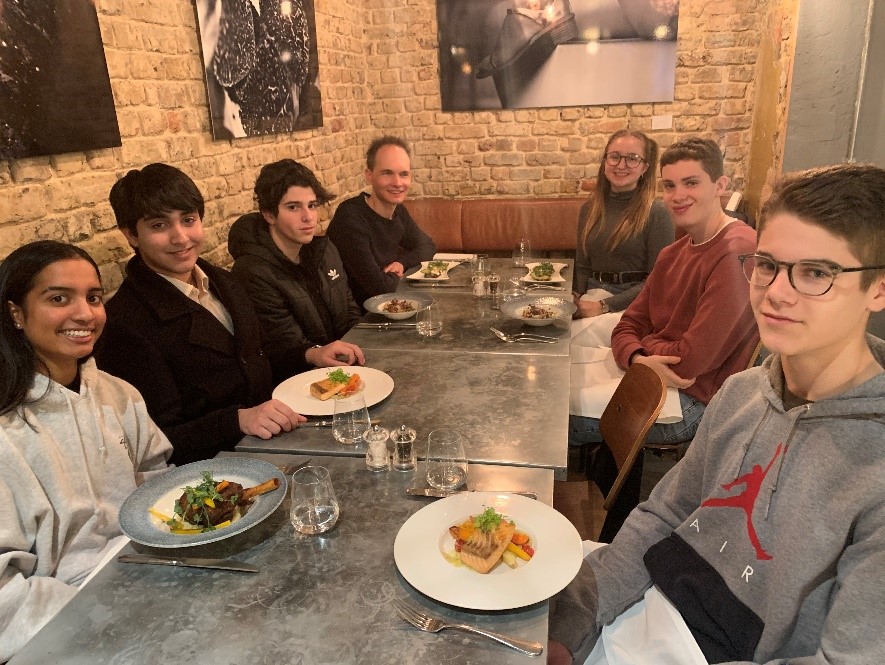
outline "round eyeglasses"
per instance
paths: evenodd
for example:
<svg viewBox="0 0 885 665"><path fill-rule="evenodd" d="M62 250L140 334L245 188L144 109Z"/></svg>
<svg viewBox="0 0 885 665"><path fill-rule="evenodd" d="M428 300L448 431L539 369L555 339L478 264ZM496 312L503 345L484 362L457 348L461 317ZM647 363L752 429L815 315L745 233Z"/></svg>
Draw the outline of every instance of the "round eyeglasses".
<svg viewBox="0 0 885 665"><path fill-rule="evenodd" d="M638 154L624 154L617 152L610 152L605 154L605 160L608 165L614 167L618 166L622 160L625 162L627 167L632 169L637 167L646 160Z"/></svg>
<svg viewBox="0 0 885 665"><path fill-rule="evenodd" d="M738 257L743 269L744 276L752 286L769 287L775 280L781 266L786 267L789 282L796 291L806 296L820 296L826 294L831 288L838 274L845 272L857 272L869 270L884 270L885 266L866 266L846 268L830 262L807 260L792 262L779 261L767 256L756 254L747 254Z"/></svg>

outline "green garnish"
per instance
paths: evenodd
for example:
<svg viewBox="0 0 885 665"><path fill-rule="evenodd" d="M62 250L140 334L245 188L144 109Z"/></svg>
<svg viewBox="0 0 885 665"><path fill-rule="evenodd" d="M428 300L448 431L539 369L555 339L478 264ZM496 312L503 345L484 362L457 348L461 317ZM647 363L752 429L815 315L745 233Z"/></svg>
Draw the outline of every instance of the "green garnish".
<svg viewBox="0 0 885 665"><path fill-rule="evenodd" d="M474 526L484 532L489 532L497 528L500 524L502 520L502 515L498 514L493 508L489 507L484 512L473 519Z"/></svg>
<svg viewBox="0 0 885 665"><path fill-rule="evenodd" d="M216 491L217 484L210 471L204 471L202 475L203 481L195 487L187 486L181 489L185 495L188 506L199 512L202 519L191 523L203 522L207 525L202 528L201 532L214 531L215 527L209 523L207 507L204 499L218 500L223 501L224 497ZM177 500L174 505L174 513L179 519L174 518L166 522L168 526L173 527L180 526L187 508L182 507ZM238 495L233 495L228 499L235 505L239 499Z"/></svg>
<svg viewBox="0 0 885 665"><path fill-rule="evenodd" d="M554 269L552 263L548 262L544 262L539 264L532 269L532 273L536 276L547 277L552 276Z"/></svg>
<svg viewBox="0 0 885 665"><path fill-rule="evenodd" d="M343 369L338 368L328 373L327 378L336 384L346 383L350 380L351 376L342 370Z"/></svg>

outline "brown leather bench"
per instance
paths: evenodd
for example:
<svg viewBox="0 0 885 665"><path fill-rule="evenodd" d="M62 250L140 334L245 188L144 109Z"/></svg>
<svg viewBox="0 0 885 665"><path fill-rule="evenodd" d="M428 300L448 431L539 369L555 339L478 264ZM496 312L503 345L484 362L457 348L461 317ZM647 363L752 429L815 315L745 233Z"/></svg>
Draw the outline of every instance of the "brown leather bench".
<svg viewBox="0 0 885 665"><path fill-rule="evenodd" d="M519 238L528 237L533 252L539 257L552 257L575 256L578 218L581 206L586 202L588 195L551 198L465 198L461 199L427 198L407 200L405 205L416 222L434 241L439 250L445 252L483 252L492 255L509 255ZM721 197L723 208L729 202L730 193ZM684 234L677 229L677 238Z"/></svg>
<svg viewBox="0 0 885 665"><path fill-rule="evenodd" d="M405 205L419 226L432 237L439 251L460 252L486 252L492 254L509 254L520 237L528 237L533 252L545 255L573 254L576 246L577 225L580 208L587 199L582 197L462 199L430 198L407 200Z"/></svg>

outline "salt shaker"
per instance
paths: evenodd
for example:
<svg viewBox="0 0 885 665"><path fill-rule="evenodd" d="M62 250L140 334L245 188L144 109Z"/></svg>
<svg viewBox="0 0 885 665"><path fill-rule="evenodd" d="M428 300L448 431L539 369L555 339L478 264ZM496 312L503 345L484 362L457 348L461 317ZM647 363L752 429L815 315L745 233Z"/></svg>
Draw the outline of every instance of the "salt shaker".
<svg viewBox="0 0 885 665"><path fill-rule="evenodd" d="M367 445L366 460L366 465L369 470L374 472L387 471L390 466L390 460L387 445L387 441L389 437L389 431L385 428L375 425L363 435Z"/></svg>

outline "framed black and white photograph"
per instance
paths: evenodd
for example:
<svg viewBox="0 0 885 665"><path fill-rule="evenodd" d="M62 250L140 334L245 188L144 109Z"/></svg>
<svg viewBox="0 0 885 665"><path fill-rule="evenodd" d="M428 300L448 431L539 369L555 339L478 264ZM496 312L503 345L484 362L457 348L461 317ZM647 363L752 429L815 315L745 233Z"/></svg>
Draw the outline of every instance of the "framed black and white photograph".
<svg viewBox="0 0 885 665"><path fill-rule="evenodd" d="M121 139L95 5L91 0L0 0L0 161L121 146Z"/></svg>
<svg viewBox="0 0 885 665"><path fill-rule="evenodd" d="M312 0L196 0L196 6L214 139L222 139L290 132L322 126L321 100L318 85L318 63L314 6Z"/></svg>
<svg viewBox="0 0 885 665"><path fill-rule="evenodd" d="M529 108L661 102L673 101L679 0L437 0L442 109L448 111L512 108Z"/></svg>

